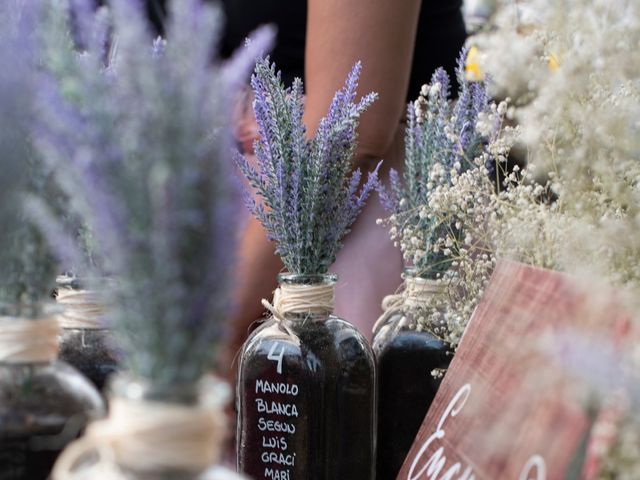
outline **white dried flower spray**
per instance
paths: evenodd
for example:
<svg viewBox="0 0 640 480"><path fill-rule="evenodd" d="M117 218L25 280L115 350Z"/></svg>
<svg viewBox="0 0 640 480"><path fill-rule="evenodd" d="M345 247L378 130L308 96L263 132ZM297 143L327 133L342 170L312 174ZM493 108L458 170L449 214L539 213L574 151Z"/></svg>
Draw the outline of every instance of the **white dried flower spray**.
<svg viewBox="0 0 640 480"><path fill-rule="evenodd" d="M637 312L640 304L640 140L640 3L634 0L592 0L586 5L580 0L557 2L549 0L529 0L525 4L542 17L525 19L521 11L515 16L512 2L506 2L495 18L493 27L474 40L480 51L478 58L479 67L494 79L499 94L514 96L517 112L507 112L519 121L528 153L528 168L509 175L495 204L482 204L483 215L491 221L489 243L495 255L572 273L584 278L600 277L617 287L630 312ZM599 479L637 479L640 471L640 438L636 433L640 420L632 415L621 427L619 435L605 462Z"/></svg>
<svg viewBox="0 0 640 480"><path fill-rule="evenodd" d="M489 227L485 214L496 209L499 202L496 185L503 176L509 151L519 134L519 129L504 125L509 102L494 104L486 95L486 83L466 80L461 68L458 77L463 93L455 109L450 112L445 105L446 97L441 96L447 85L442 73L423 89L422 95L416 103L417 127L410 121L409 130L416 128L418 142L408 135L404 186L391 174L391 193L381 189L381 199L392 213L388 221L391 236L399 245L407 262L415 267L421 276L429 278L442 286L443 295L434 295L410 309L419 330L428 330L449 344L452 348L456 348L495 265L495 259ZM464 103L467 91L478 91L474 98L483 100Z"/></svg>

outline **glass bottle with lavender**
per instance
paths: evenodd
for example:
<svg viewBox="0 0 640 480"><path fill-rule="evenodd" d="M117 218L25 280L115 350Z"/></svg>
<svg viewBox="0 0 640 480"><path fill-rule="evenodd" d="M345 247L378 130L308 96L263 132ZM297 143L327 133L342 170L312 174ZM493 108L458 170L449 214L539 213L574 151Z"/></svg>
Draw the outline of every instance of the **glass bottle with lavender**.
<svg viewBox="0 0 640 480"><path fill-rule="evenodd" d="M432 297L442 293L443 289L436 280L421 277L414 268L406 268L404 274L403 292L395 297L395 305L387 305L388 309L374 328L373 348L376 358L379 392L378 444L376 472L376 479L395 479L410 449L427 412L437 393L443 376L454 354L448 345L426 328L418 319L421 304L426 304Z"/></svg>
<svg viewBox="0 0 640 480"><path fill-rule="evenodd" d="M249 206L265 227L289 273L281 275L272 303L262 300L272 316L250 336L243 347L238 369L237 402L237 458L239 471L255 479L282 479L297 480L330 479L371 480L375 474L376 377L373 353L363 336L348 322L333 315L333 299L337 278L327 273L344 235L377 182L377 171L360 187L360 171L350 174L358 116L374 100L374 95L365 96L358 104L353 104L360 65L355 66L344 87L335 97L314 138L307 140L302 120L303 104L301 80L296 80L291 89L286 89L268 60L260 60L251 81L255 98L254 105L260 137L256 144L258 171L241 155L237 155L238 165L269 209L250 199Z"/></svg>
<svg viewBox="0 0 640 480"><path fill-rule="evenodd" d="M47 101L40 104L36 142L50 170L65 173L55 176L96 240L94 253L105 262L114 281L105 286L105 297L109 299L109 324L118 337L125 367L132 380L113 390L108 418L89 425L85 437L61 455L52 478L64 480L72 478L190 479L201 478L233 480L239 475L214 468L224 435L221 395L200 382L212 368L212 359L220 334L220 321L228 316L228 271L233 256L236 220L226 126L228 100L238 93L234 88L271 37L264 29L224 67L216 60L215 39L222 24L221 11L202 1L170 0L166 22L167 41L153 38L141 2L111 1L109 11L90 8L90 2L50 2L38 30L45 52L37 61L39 90L47 90ZM53 245L64 255L70 241L59 242L62 230L51 214L41 222ZM104 49L117 37L118 48L107 54ZM70 35L80 40L82 56ZM46 278L46 292L55 279ZM97 468L85 476L83 469ZM20 391L13 395L20 402Z"/></svg>
<svg viewBox="0 0 640 480"><path fill-rule="evenodd" d="M239 369L238 388L238 432L239 454L238 461L241 471L253 478L270 478L271 472L278 478L332 478L371 479L373 474L375 431L375 382L373 353L363 336L349 323L333 315L331 306L336 277L332 275L288 275L280 275L277 305L273 307L275 315L252 334L243 348Z"/></svg>
<svg viewBox="0 0 640 480"><path fill-rule="evenodd" d="M60 452L79 435L89 421L103 415L105 410L102 399L95 387L74 368L57 359L59 326L54 316L37 313L35 317L27 313L31 309L4 306L0 310L0 423L0 478L8 480L43 480L47 479Z"/></svg>
<svg viewBox="0 0 640 480"><path fill-rule="evenodd" d="M46 480L58 455L79 433L89 420L104 413L103 401L94 386L72 367L58 360L58 323L49 307L50 292L55 280L58 263L44 238L32 222L44 209L43 204L52 209L61 205L60 197L50 192L50 173L33 153L34 149L30 128L35 124L33 99L37 96L33 81L41 72L34 42L35 23L42 6L39 2L0 2L0 118L4 119L0 133L0 259L0 479L5 480ZM46 221L54 216L47 214Z"/></svg>
<svg viewBox="0 0 640 480"><path fill-rule="evenodd" d="M239 82L271 40L270 29L259 30L242 50L222 66L215 48L223 12L202 0L167 0L166 39L153 38L140 1L110 1L109 11L88 8L86 2L52 2L42 28L45 42L53 52L43 60L48 95L58 101L42 104L42 153L56 170L73 173L74 182L60 182L68 196L74 198L80 220L91 228L95 252L113 281L106 282L101 292L108 301L108 324L117 338L123 369L110 380L109 417L89 425L84 436L62 454L54 469L53 480L120 478L146 480L237 480L242 477L218 465L225 437L224 391L207 380L222 331L221 323L229 314L229 276L236 246L237 213L227 125L229 100L236 97ZM71 31L82 40L82 57L64 41ZM119 47L106 56L104 49L117 37ZM98 278L105 274L92 270L84 278ZM64 105L64 118L59 117L59 105ZM70 96L68 85L76 87Z"/></svg>
<svg viewBox="0 0 640 480"><path fill-rule="evenodd" d="M471 212L475 201L473 188L459 198L443 197L443 192L453 185L468 185L465 174L495 160L495 151L487 147L498 133L503 115L490 100L486 83L468 77L465 71L466 50L462 50L457 67L458 99L454 106L450 101L450 79L442 68L435 72L429 84L423 86L419 98L408 107L405 135L405 161L402 177L391 169L388 187L378 186L379 198L391 217L378 223L389 225L392 239L399 245L405 261L413 267L405 270L402 291L385 299L385 312L376 325L373 342L379 374L379 406L377 480L392 480L396 478L425 416L436 395L442 377L452 358L451 331L445 310L458 308L453 304L465 294L466 288L456 270L459 266L456 261L471 242L477 247L483 240L477 237L478 231L468 234L465 219L458 214L463 210ZM463 327L455 325L456 331Z"/></svg>

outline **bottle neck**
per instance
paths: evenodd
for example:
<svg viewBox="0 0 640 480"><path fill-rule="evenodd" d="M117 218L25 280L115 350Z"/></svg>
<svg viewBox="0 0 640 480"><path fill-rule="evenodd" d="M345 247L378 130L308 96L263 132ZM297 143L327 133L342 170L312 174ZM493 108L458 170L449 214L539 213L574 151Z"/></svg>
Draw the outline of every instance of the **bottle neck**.
<svg viewBox="0 0 640 480"><path fill-rule="evenodd" d="M336 277L332 275L316 275L312 276L292 275L280 275L279 280L280 286L274 293L273 303L271 311L276 319L292 321L313 319L318 320L324 319L333 313Z"/></svg>
<svg viewBox="0 0 640 480"><path fill-rule="evenodd" d="M57 321L54 316L48 316L36 319L30 319L8 316L0 316L0 363L18 365L41 364L48 364L57 359L59 348L58 337L60 329Z"/></svg>
<svg viewBox="0 0 640 480"><path fill-rule="evenodd" d="M420 277L409 277L411 276L405 278L404 282L405 284L404 301L406 306L420 306L433 297L443 294L445 290L445 286L438 280L428 279Z"/></svg>
<svg viewBox="0 0 640 480"><path fill-rule="evenodd" d="M403 279L410 278L420 278L426 280L437 280L439 274L432 269L428 268L421 268L416 266L410 265L405 265L403 269L403 273L402 275Z"/></svg>

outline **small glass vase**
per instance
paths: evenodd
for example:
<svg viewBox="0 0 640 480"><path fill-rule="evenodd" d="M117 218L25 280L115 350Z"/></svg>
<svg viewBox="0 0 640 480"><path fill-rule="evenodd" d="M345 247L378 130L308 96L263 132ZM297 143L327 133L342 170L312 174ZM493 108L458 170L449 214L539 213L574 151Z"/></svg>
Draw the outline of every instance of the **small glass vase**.
<svg viewBox="0 0 640 480"><path fill-rule="evenodd" d="M103 480L248 480L225 466L215 465L214 456L222 451L226 431L224 408L230 397L230 390L227 384L209 376L196 383L158 387L144 380L133 377L125 373L119 373L110 378L108 389L110 401L110 417L98 423L106 425L106 429L95 429L96 425L90 425L86 437L79 439L69 452L65 452L56 466L52 480L91 480L99 478ZM176 432L182 425L176 422L176 416L149 418L165 408L177 407L183 415L193 409L205 413L208 420L214 414L221 422L212 436L213 442L207 445L198 442L213 457L207 466L167 466L169 462L145 461L137 465L131 463L131 459L136 460L137 452L143 452L142 458L166 458L174 452L184 452L184 443L193 441L188 432ZM105 431L113 444L120 445L119 449L112 449L107 458L101 458L100 444ZM121 415L122 409L117 406L124 403L130 417L127 421ZM134 455L122 450L128 445L136 445ZM129 439L141 434L147 435L132 443ZM143 440L153 438L153 447ZM152 450L157 445L163 446L161 450Z"/></svg>
<svg viewBox="0 0 640 480"><path fill-rule="evenodd" d="M104 415L105 409L102 398L94 386L75 369L61 361L54 360L39 362L0 362L0 480L44 480L48 478L55 461L62 450L79 435L89 421Z"/></svg>
<svg viewBox="0 0 640 480"><path fill-rule="evenodd" d="M244 345L240 359L237 392L237 469L254 479L314 480L319 479L371 480L374 476L376 407L376 384L373 352L364 337L348 322L328 313L311 313L312 307L305 313L284 313L279 320L272 318L252 333ZM336 275L306 276L287 274L279 277L281 289L291 286L329 286L334 289Z"/></svg>
<svg viewBox="0 0 640 480"><path fill-rule="evenodd" d="M66 310L58 316L61 325L59 357L76 368L94 383L97 388L102 391L108 378L118 370L118 361L115 352L113 337L110 329L106 328L102 317L102 309L98 304L93 292L82 289L77 279L68 277L58 277L57 302Z"/></svg>
<svg viewBox="0 0 640 480"><path fill-rule="evenodd" d="M398 474L441 383L441 375L448 367L453 355L447 345L431 333L417 328L417 323L408 309L399 306L374 333L373 344L378 372L379 404L376 473L376 480L395 480ZM418 278L414 269L406 268L404 274L405 282L417 281L430 282L430 280Z"/></svg>

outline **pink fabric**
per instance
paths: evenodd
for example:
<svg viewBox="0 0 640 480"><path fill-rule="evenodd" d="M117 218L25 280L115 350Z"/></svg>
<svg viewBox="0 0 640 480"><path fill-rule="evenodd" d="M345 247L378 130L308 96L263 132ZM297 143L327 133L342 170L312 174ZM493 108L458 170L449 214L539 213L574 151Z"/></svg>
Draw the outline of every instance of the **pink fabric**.
<svg viewBox="0 0 640 480"><path fill-rule="evenodd" d="M395 292L401 282L402 258L399 249L395 247L389 237L387 228L376 224L376 220L388 216L379 202L377 194L373 194L368 201L359 218L352 227L351 232L344 238L344 245L330 271L339 275L336 291L335 314L352 323L366 338L371 339L373 325L382 312L381 303L384 296ZM255 164L255 157L253 153L253 143L258 133L257 127L251 106L251 98L248 93L239 101L235 114L235 137L251 163ZM399 128L394 143L386 155L385 164L396 165L401 163L403 153L402 142L403 129Z"/></svg>
<svg viewBox="0 0 640 480"><path fill-rule="evenodd" d="M399 249L395 247L389 238L387 228L376 224L376 219L388 216L380 204L375 194L369 200L360 217L354 225L352 230L345 239L344 246L338 254L331 271L338 274L339 278L336 294L336 314L352 323L367 338L371 338L373 325L382 312L381 303L384 296L394 293L401 282L402 260Z"/></svg>

